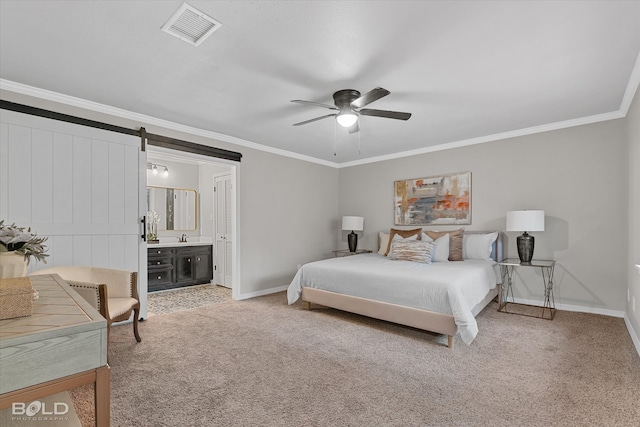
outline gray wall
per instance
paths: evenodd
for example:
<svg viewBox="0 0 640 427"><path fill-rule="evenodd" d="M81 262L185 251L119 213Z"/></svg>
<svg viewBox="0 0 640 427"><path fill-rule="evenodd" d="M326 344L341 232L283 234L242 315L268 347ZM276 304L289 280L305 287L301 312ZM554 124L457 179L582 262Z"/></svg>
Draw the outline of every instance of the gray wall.
<svg viewBox="0 0 640 427"><path fill-rule="evenodd" d="M297 265L330 256L335 244L335 223L338 213L338 173L336 169L263 152L242 150L248 154L243 158L241 176L241 191L242 269L242 281L253 285L256 290L288 285L295 274Z"/></svg>
<svg viewBox="0 0 640 427"><path fill-rule="evenodd" d="M556 260L555 285L555 299L557 304L590 308L600 312L615 311L618 315L625 310L627 274L626 202L627 196L626 158L627 154L625 123L622 119L605 122L404 158L340 169L340 215L361 215L365 217L365 229L361 248L377 249L377 233L393 226L393 181L465 171L472 172L472 224L464 228L471 230L504 230L507 210L543 209L546 215L545 232L531 233L536 237L535 258ZM538 271L530 268L519 268L514 290L517 298L541 301L543 293L542 279ZM518 233L509 232L508 253L517 257L515 242ZM424 227L439 230L459 227Z"/></svg>
<svg viewBox="0 0 640 427"><path fill-rule="evenodd" d="M628 135L628 201L628 255L625 270L628 275L628 286L631 296L635 296L636 307L634 312L629 300L626 305L626 316L636 334L636 338L640 338L640 273L632 266L640 263L640 91L637 92L629 112L626 118ZM636 343L637 348L640 343Z"/></svg>

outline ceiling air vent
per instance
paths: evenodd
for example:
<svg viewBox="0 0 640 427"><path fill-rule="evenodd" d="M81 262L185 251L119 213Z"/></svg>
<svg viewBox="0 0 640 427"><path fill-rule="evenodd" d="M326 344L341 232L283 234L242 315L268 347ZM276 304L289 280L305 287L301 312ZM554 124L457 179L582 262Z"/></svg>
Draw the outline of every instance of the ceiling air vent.
<svg viewBox="0 0 640 427"><path fill-rule="evenodd" d="M222 24L187 4L183 3L178 9L163 26L162 30L191 44L197 46L205 40L211 33L219 28Z"/></svg>

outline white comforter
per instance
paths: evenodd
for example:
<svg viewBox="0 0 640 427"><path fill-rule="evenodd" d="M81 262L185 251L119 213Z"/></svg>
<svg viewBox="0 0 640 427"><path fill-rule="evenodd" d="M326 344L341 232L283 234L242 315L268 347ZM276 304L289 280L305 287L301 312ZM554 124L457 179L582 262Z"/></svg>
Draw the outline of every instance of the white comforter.
<svg viewBox="0 0 640 427"><path fill-rule="evenodd" d="M453 316L463 342L470 344L476 336L478 331L477 324L471 309L483 300L490 290L494 288L500 279L496 263L492 261L470 260L442 263L425 264L407 261L392 260L376 253L330 259L304 264L296 274L287 291L288 303L292 304L300 298L303 286L385 302L454 315Z"/></svg>

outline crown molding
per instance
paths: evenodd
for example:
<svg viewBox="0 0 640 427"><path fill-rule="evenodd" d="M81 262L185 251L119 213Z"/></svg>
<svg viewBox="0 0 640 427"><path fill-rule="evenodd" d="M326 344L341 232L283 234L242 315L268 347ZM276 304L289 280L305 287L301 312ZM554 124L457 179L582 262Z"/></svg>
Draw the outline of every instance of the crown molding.
<svg viewBox="0 0 640 427"><path fill-rule="evenodd" d="M4 79L0 79L0 90L5 90L106 114L168 129L228 143L252 149L321 165L339 169L418 155L529 135L622 118L626 117L640 82L640 53L639 53L626 88L620 107L617 111L526 128L458 141L440 144L423 148L374 157L343 163L337 163L268 146L228 135L189 126L82 99L22 84Z"/></svg>
<svg viewBox="0 0 640 427"><path fill-rule="evenodd" d="M621 104L619 111L621 112L624 117L626 117L635 95L637 90L640 85L640 52L639 52L633 69L628 82Z"/></svg>
<svg viewBox="0 0 640 427"><path fill-rule="evenodd" d="M337 168L343 168L396 159L445 150L501 140L551 131L616 119L626 117L619 111L601 114L559 122L526 128L458 141L407 151L401 152L349 162L342 163L338 164Z"/></svg>

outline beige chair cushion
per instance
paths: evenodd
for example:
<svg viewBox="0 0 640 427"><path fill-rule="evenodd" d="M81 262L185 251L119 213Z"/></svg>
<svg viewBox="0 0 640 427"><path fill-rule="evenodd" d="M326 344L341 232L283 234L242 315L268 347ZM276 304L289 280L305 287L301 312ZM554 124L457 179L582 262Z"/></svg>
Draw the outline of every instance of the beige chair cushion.
<svg viewBox="0 0 640 427"><path fill-rule="evenodd" d="M113 319L125 313L130 310L133 306L137 304L137 300L133 298L113 298L109 297L108 300L109 314L112 320Z"/></svg>

